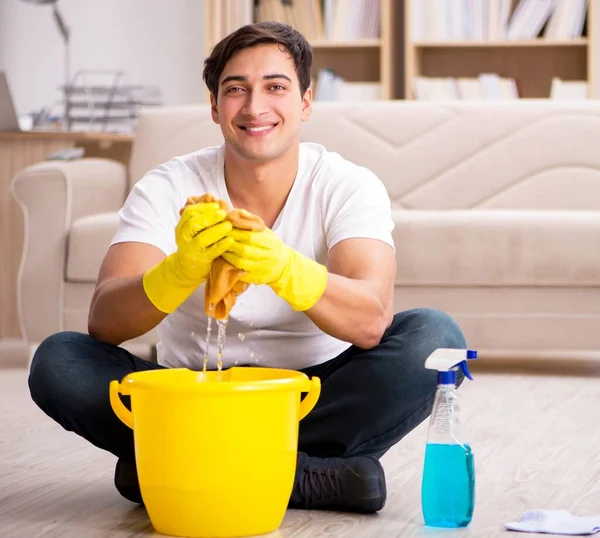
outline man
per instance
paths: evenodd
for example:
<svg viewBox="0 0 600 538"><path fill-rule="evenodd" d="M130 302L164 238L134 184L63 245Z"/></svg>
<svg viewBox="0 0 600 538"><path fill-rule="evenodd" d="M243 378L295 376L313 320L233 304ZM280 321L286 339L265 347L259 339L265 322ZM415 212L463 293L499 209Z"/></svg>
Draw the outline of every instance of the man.
<svg viewBox="0 0 600 538"><path fill-rule="evenodd" d="M310 87L311 49L304 37L286 24L262 23L242 27L219 43L205 63L204 78L211 93L212 117L222 130L225 144L177 157L151 171L136 184L120 212L120 225L102 264L89 315L89 335L67 332L48 337L39 347L31 364L30 389L35 403L58 423L118 457L114 483L124 498L141 503L135 465L132 433L112 412L108 398L108 383L135 371L167 367L202 368L205 324L203 289L213 261L220 256L246 272L243 279L253 285L239 297L229 316L224 365L256 363L260 366L296 369L321 378L322 393L315 409L301 422L296 477L289 507L370 512L381 510L386 500L385 476L378 458L431 413L437 374L424 369L425 358L437 347L464 348L466 343L458 326L444 313L426 308L393 314L395 263L390 202L384 186L374 174L317 145L299 142L300 125L311 115L312 91ZM183 208L188 197L209 193L261 217L268 228L263 231L233 230L219 204L199 203ZM133 356L118 345L159 325L158 365Z"/></svg>

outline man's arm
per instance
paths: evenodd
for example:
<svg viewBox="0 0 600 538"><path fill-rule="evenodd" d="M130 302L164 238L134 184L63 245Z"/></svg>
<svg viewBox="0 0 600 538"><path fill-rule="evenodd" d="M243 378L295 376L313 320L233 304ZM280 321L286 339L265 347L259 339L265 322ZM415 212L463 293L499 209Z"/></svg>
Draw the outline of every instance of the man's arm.
<svg viewBox="0 0 600 538"><path fill-rule="evenodd" d="M123 342L141 335L153 329L166 315L155 307L144 291L142 281L144 272L166 258L164 253L156 247L148 244L135 242L127 242L113 245L109 249L102 263L95 291L91 303L88 321L88 331L91 336L103 341L118 345Z"/></svg>
<svg viewBox="0 0 600 538"><path fill-rule="evenodd" d="M394 250L387 244L376 239L353 238L341 241L334 246L329 253L327 285L323 294L313 307L304 312L323 331L341 340L349 342L359 347L367 349L377 345L393 318L393 295L396 266Z"/></svg>
<svg viewBox="0 0 600 538"><path fill-rule="evenodd" d="M223 256L232 265L246 273L240 279L251 284L267 284L295 310L305 312L320 329L334 337L367 349L377 345L393 317L393 289L395 277L395 256L393 248L385 242L373 239L353 238L342 240L330 250L328 268L284 244L276 234L268 229L260 232L234 229L229 236L234 240Z"/></svg>
<svg viewBox="0 0 600 538"><path fill-rule="evenodd" d="M226 220L227 213L215 202L200 202L187 205L183 211L175 230L177 251L167 257L158 247L140 242L123 242L111 246L103 262L90 310L88 328L90 335L98 339L117 345L125 341L143 334L155 327L166 315L176 309L207 279L213 260L222 255L234 240L226 236L232 229L232 223Z"/></svg>

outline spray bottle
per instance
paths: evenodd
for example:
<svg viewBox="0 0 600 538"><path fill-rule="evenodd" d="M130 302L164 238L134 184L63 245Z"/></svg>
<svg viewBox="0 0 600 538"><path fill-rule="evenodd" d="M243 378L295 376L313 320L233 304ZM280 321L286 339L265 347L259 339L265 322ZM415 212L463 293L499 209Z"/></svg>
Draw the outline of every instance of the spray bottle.
<svg viewBox="0 0 600 538"><path fill-rule="evenodd" d="M462 437L459 430L459 416L458 395L456 389L457 378L456 371L460 367L468 379L473 379L467 367L467 360L477 359L477 352L471 350L438 348L426 359L425 368L438 370L438 385L429 426L422 481L422 508L425 525L433 527L458 528L467 526L471 521L474 507L475 481L473 454L471 447Z"/></svg>

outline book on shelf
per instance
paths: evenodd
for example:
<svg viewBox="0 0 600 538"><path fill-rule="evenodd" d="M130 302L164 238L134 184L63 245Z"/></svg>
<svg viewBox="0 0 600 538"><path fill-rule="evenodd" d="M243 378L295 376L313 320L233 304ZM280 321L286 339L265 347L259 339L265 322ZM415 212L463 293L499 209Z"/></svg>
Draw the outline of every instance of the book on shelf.
<svg viewBox="0 0 600 538"><path fill-rule="evenodd" d="M350 41L380 37L380 0L323 0L323 30L322 39L341 41Z"/></svg>
<svg viewBox="0 0 600 538"><path fill-rule="evenodd" d="M306 0L296 1L274 0L260 0L255 3L254 19L256 22L271 21L283 22L292 26L310 40L319 39L323 33L323 16L321 11L320 0Z"/></svg>
<svg viewBox="0 0 600 538"><path fill-rule="evenodd" d="M210 24L209 23L210 41L212 46L216 45L220 40L238 28L253 22L254 16L254 0L211 0L209 12Z"/></svg>
<svg viewBox="0 0 600 538"><path fill-rule="evenodd" d="M555 8L550 20L545 29L544 38L551 40L565 40L574 39L582 36L585 24L589 0L558 0L558 4Z"/></svg>
<svg viewBox="0 0 600 538"><path fill-rule="evenodd" d="M469 100L497 100L516 99L520 97L517 84L514 79L502 77L494 73L484 73L475 78L429 77L416 77L414 83L414 95L417 100L434 101ZM588 99L589 85L586 80L563 80L558 77L553 77L549 97L555 100L579 100Z"/></svg>
<svg viewBox="0 0 600 538"><path fill-rule="evenodd" d="M305 36L309 41L322 40L347 41L375 38L380 37L380 0L214 0L211 4L210 16L211 42L213 46L224 37L238 28L252 22L277 21L289 24Z"/></svg>
<svg viewBox="0 0 600 538"><path fill-rule="evenodd" d="M497 41L530 40L542 37L547 40L567 40L579 38L583 33L589 0L411 0L411 27L413 40L417 42L422 41L444 42L459 41Z"/></svg>
<svg viewBox="0 0 600 538"><path fill-rule="evenodd" d="M588 99L588 92L589 90L587 81L567 81L563 80L558 77L553 77L551 87L550 98L557 100L583 100Z"/></svg>
<svg viewBox="0 0 600 538"><path fill-rule="evenodd" d="M414 95L417 100L439 101L458 100L502 100L519 98L518 88L514 79L502 77L494 73L484 73L475 78L461 77L457 78L449 77L416 77L414 83Z"/></svg>
<svg viewBox="0 0 600 538"><path fill-rule="evenodd" d="M557 5L557 0L521 0L516 7L508 26L506 38L509 40L525 40L534 39L538 37L550 18Z"/></svg>
<svg viewBox="0 0 600 538"><path fill-rule="evenodd" d="M381 99L381 84L378 82L361 82L347 81L332 69L328 68L323 68L317 73L316 80L312 81L315 101L371 101Z"/></svg>

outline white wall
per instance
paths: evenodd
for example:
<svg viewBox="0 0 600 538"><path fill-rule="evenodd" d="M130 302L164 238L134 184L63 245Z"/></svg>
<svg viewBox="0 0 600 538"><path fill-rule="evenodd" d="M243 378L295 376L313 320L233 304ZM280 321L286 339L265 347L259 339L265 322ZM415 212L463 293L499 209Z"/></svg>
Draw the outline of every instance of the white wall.
<svg viewBox="0 0 600 538"><path fill-rule="evenodd" d="M188 104L205 101L202 71L205 54L204 21L204 0L59 0L58 6L71 30L71 75L78 69L121 69L126 71L126 83L154 85L161 87L164 104ZM29 4L21 0L0 0L0 72L6 70L18 113L23 114L54 104L54 111L61 113L59 85L64 82L64 51L63 42L53 19L50 6Z"/></svg>

